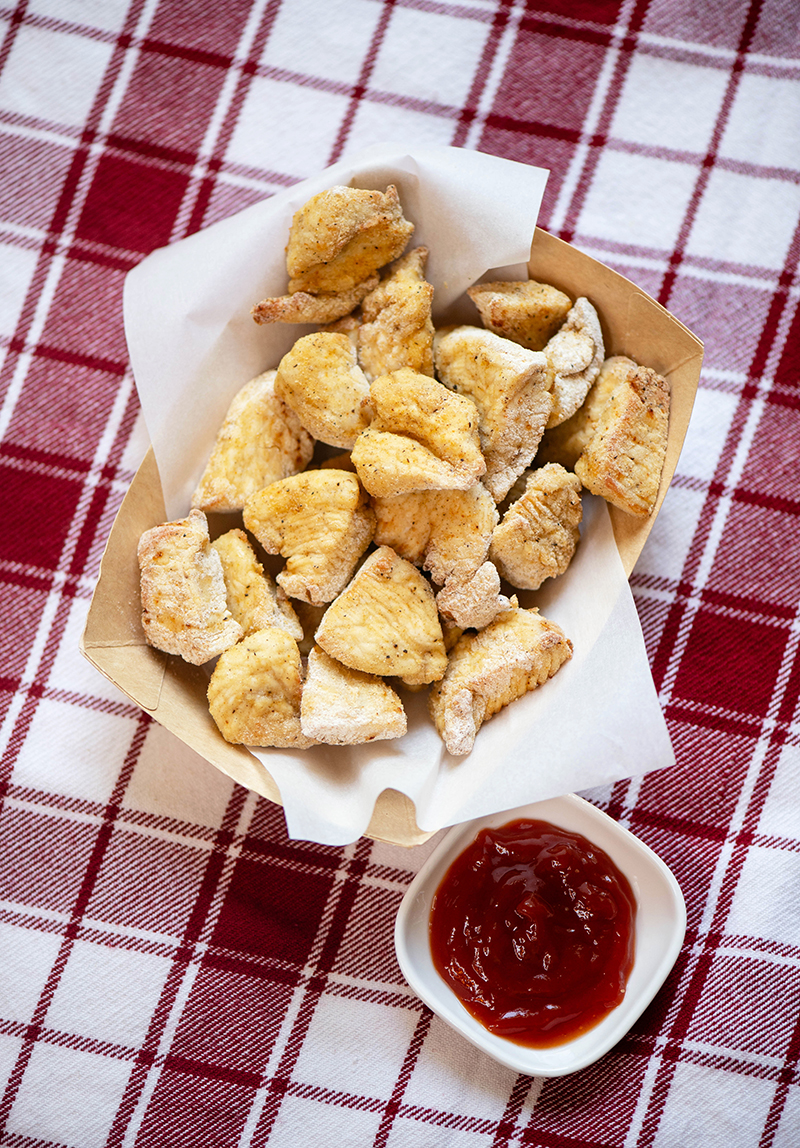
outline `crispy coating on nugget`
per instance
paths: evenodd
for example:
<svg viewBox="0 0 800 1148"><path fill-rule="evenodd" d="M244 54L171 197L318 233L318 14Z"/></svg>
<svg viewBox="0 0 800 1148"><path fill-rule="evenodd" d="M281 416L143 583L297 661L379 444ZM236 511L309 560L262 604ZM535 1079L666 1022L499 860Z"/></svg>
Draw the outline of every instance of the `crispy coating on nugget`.
<svg viewBox="0 0 800 1148"><path fill-rule="evenodd" d="M310 652L300 708L301 726L305 734L319 742L337 745L361 744L376 740L394 739L406 733L407 721L401 698L382 678L349 668L329 656L317 645Z"/></svg>
<svg viewBox="0 0 800 1148"><path fill-rule="evenodd" d="M294 413L274 392L276 371L269 370L251 380L234 396L216 438L212 452L202 477L192 497L191 507L209 512L240 510L249 496L270 483L301 471L311 458L314 446L311 436L304 430Z"/></svg>
<svg viewBox="0 0 800 1148"><path fill-rule="evenodd" d="M469 288L467 293L477 307L486 328L517 343L530 350L541 351L563 323L572 305L568 296L549 284L530 280L526 281L497 281L482 283Z"/></svg>
<svg viewBox="0 0 800 1148"><path fill-rule="evenodd" d="M501 616L477 634L463 634L451 652L447 670L441 681L433 686L429 699L429 709L437 729L451 754L464 755L472 749L475 737L482 724L506 705L548 680L572 656L572 645L558 626L541 617L537 611L514 608Z"/></svg>
<svg viewBox="0 0 800 1148"><path fill-rule="evenodd" d="M265 298L252 308L251 313L255 321L261 325L276 322L323 325L329 324L348 316L367 294L376 288L379 282L378 275L372 275L362 282L342 291L313 294L304 290L282 296Z"/></svg>
<svg viewBox="0 0 800 1148"><path fill-rule="evenodd" d="M425 247L417 247L396 261L378 287L364 298L361 308L362 321L357 333L359 361L367 376L372 379L404 367L410 368L424 375L433 376L433 354L432 349L434 330L431 315L433 287L423 278L429 250Z"/></svg>
<svg viewBox="0 0 800 1148"><path fill-rule="evenodd" d="M535 590L548 578L557 576L566 570L572 558L579 539L579 527L582 520L579 479L558 464L548 464L529 473L525 492L508 510L493 534L489 554L500 574L517 588Z"/></svg>
<svg viewBox="0 0 800 1148"><path fill-rule="evenodd" d="M228 609L223 571L219 556L211 547L206 516L200 510L192 510L186 518L156 526L143 533L138 543L143 629L149 644L168 653L178 655L191 664L202 665L239 640L243 631Z"/></svg>
<svg viewBox="0 0 800 1148"><path fill-rule="evenodd" d="M384 192L337 186L325 190L310 198L294 215L290 231L286 260L290 278L289 293L301 291L312 293L346 291L361 283L402 253L413 231L413 225L404 218L395 185L389 185Z"/></svg>
<svg viewBox="0 0 800 1148"><path fill-rule="evenodd" d="M481 450L476 406L470 399L455 394L436 381L407 367L375 379L370 388L373 417L371 425L357 438L351 457L363 484L370 494L381 497L428 489L469 489L484 472L486 465Z"/></svg>
<svg viewBox="0 0 800 1148"><path fill-rule="evenodd" d="M497 502L501 501L517 477L531 462L552 409L545 353L530 351L492 332L473 326L460 326L437 332L434 342L434 354L437 373L444 384L452 390L470 397L478 407L481 446L486 462L486 473L483 480Z"/></svg>
<svg viewBox="0 0 800 1148"><path fill-rule="evenodd" d="M491 623L499 615L518 605L515 596L510 599L501 593L500 575L491 561L486 561L475 571L469 574L456 573L448 577L443 588L436 596L437 606L442 617L462 628L481 630Z"/></svg>
<svg viewBox="0 0 800 1148"><path fill-rule="evenodd" d="M244 530L234 528L212 542L212 548L219 554L224 575L228 608L233 616L240 624L245 635L270 626L275 626L284 630L297 641L303 638L303 630L298 617L281 588L277 587L259 560Z"/></svg>
<svg viewBox="0 0 800 1148"><path fill-rule="evenodd" d="M567 316L565 323L549 341L544 349L552 379L553 408L546 426L555 427L574 414L583 402L592 384L598 375L604 358L604 343L597 311L586 298L582 297L577 300Z"/></svg>
<svg viewBox="0 0 800 1148"><path fill-rule="evenodd" d="M441 586L457 569L464 577L475 572L485 559L493 531L498 522L498 513L493 499L482 483L476 483L466 491L433 490L383 498L373 498L376 521L375 543L392 547L400 556L429 572L433 581Z"/></svg>
<svg viewBox="0 0 800 1148"><path fill-rule="evenodd" d="M263 747L306 748L315 742L301 730L300 715L301 689L301 660L296 642L283 630L273 627L257 631L223 653L219 659L211 676L207 693L210 712L225 740L231 743Z"/></svg>
<svg viewBox="0 0 800 1148"><path fill-rule="evenodd" d="M447 660L441 627L432 590L423 575L412 564L401 558L390 547L382 546L368 557L347 587L328 608L316 633L317 643L332 657L352 668L376 675L398 677L412 686L438 680L445 671Z"/></svg>
<svg viewBox="0 0 800 1148"><path fill-rule="evenodd" d="M641 517L649 515L655 505L666 452L669 417L670 391L667 381L650 368L636 366L615 389L599 417L594 435L576 463L575 471L584 487L628 513Z"/></svg>
<svg viewBox="0 0 800 1148"><path fill-rule="evenodd" d="M594 435L600 414L617 385L626 378L630 370L637 365L632 360L624 356L614 356L605 360L583 403L571 417L557 426L545 431L536 454L535 463L540 466L551 462L560 464L568 470L574 470L575 463Z"/></svg>
<svg viewBox="0 0 800 1148"><path fill-rule="evenodd" d="M331 601L348 582L358 560L368 546L374 532L374 514L355 475L341 470L325 469L305 472L271 485L249 499L244 508L244 524L269 554L279 553L288 560L284 569L277 577L277 582L289 596L315 605Z"/></svg>
<svg viewBox="0 0 800 1148"><path fill-rule="evenodd" d="M369 398L370 384L357 362L355 349L345 333L317 332L301 337L280 360L275 381L275 392L293 412L302 425L314 438L333 446L350 450L358 435L369 425L370 415Z"/></svg>

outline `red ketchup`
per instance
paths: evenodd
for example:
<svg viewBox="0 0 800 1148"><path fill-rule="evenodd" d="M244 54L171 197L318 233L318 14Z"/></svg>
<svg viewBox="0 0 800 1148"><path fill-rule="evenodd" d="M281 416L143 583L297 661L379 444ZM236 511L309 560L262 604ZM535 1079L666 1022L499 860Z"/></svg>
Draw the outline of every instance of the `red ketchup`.
<svg viewBox="0 0 800 1148"><path fill-rule="evenodd" d="M451 865L436 892L430 917L430 942L434 966L469 1012L491 1032L522 1045L540 1048L559 1045L592 1028L622 1001L634 958L634 926L636 903L629 883L605 852L583 837L543 821L519 820L495 829L484 829Z"/></svg>

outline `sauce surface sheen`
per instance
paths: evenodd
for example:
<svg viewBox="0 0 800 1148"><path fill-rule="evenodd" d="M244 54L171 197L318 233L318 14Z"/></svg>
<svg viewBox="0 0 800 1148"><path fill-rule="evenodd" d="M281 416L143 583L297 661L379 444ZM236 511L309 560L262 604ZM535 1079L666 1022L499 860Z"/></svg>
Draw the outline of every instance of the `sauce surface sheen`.
<svg viewBox="0 0 800 1148"><path fill-rule="evenodd" d="M483 829L451 865L435 893L430 918L430 947L435 967L469 1012L490 1031L522 1045L545 1048L560 1044L593 1027L622 1001L634 958L636 902L629 883L605 852L583 837L543 821L519 820L495 829Z"/></svg>

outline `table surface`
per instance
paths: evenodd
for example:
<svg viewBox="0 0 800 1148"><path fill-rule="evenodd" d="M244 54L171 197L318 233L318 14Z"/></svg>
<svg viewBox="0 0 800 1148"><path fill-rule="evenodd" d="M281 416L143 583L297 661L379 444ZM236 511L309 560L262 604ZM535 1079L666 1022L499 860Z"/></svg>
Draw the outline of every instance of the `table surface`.
<svg viewBox="0 0 800 1148"><path fill-rule="evenodd" d="M0 480L7 523L0 542L2 609L0 877L0 1145L317 1146L478 1148L521 1145L788 1148L800 1144L800 780L798 755L799 401L800 36L794 0L650 0L451 0L228 0L220 4L157 0L26 0L0 8ZM235 785L136 708L80 657L78 646L105 539L146 445L123 336L123 277L146 253L287 187L366 145L382 141L460 145L551 169L539 223L637 282L705 341L705 362L691 427L672 487L631 582L678 765L586 795L652 846L674 870L688 903L688 934L674 970L650 1007L618 1046L594 1066L565 1079L531 1079L495 1064L442 1024L410 992L395 962L391 933L399 900L433 843L406 850L363 839L342 849L288 840L280 808Z"/></svg>

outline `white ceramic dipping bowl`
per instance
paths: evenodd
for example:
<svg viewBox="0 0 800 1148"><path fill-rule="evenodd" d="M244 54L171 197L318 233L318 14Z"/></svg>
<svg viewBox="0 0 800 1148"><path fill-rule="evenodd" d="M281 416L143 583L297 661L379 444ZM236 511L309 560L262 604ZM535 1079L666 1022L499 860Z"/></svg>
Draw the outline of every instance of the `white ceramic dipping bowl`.
<svg viewBox="0 0 800 1148"><path fill-rule="evenodd" d="M673 873L649 847L599 809L573 794L482 817L455 827L441 841L412 882L400 906L395 925L395 945L399 965L410 986L434 1013L491 1057L513 1069L534 1076L559 1077L579 1070L598 1060L622 1038L652 1000L674 964L686 932L686 911L683 896ZM635 920L635 958L623 1001L592 1029L563 1044L549 1048L529 1048L488 1032L465 1008L434 967L429 944L429 922L432 899L449 866L484 827L496 827L524 818L542 820L583 836L604 850L630 882L637 904Z"/></svg>

